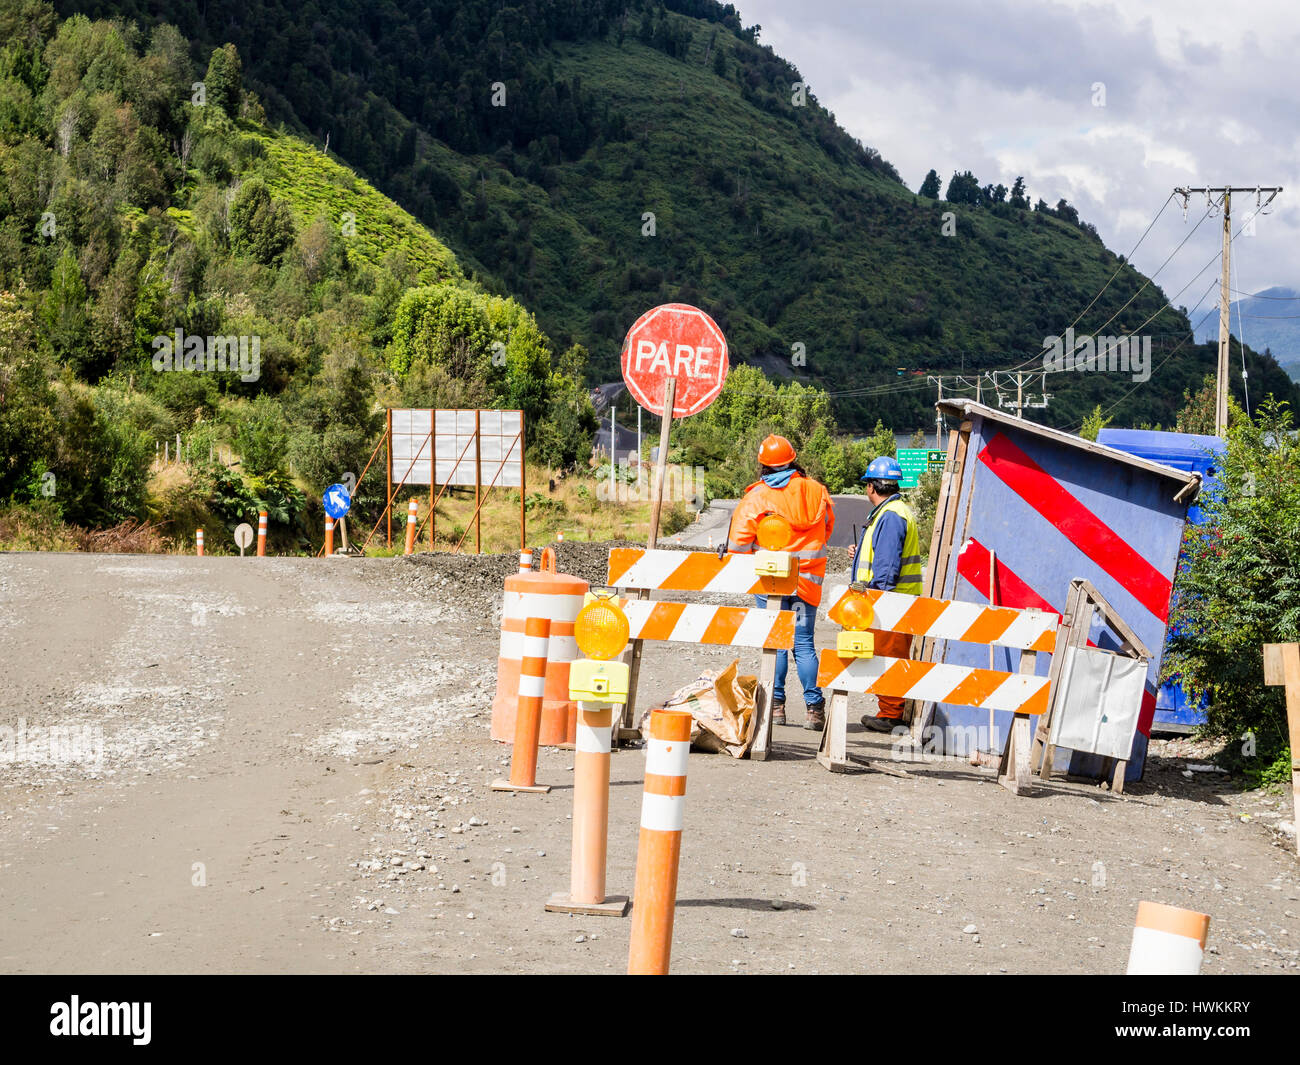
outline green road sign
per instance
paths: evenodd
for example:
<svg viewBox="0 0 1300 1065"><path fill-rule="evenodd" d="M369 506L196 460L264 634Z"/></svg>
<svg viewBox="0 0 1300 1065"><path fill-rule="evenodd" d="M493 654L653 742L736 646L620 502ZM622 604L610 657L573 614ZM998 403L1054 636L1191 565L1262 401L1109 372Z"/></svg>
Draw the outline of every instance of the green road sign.
<svg viewBox="0 0 1300 1065"><path fill-rule="evenodd" d="M903 478L900 482L900 488L907 489L916 488L919 484L920 476L928 470L930 452L926 449L898 449L896 458L903 473Z"/></svg>

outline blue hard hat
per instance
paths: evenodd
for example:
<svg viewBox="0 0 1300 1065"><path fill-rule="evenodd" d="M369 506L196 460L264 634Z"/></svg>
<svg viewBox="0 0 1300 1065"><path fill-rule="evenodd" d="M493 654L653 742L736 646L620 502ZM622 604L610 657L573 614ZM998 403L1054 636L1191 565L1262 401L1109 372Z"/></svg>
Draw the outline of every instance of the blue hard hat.
<svg viewBox="0 0 1300 1065"><path fill-rule="evenodd" d="M896 459L888 456L881 456L873 459L860 481L876 480L900 482L903 478L903 472Z"/></svg>

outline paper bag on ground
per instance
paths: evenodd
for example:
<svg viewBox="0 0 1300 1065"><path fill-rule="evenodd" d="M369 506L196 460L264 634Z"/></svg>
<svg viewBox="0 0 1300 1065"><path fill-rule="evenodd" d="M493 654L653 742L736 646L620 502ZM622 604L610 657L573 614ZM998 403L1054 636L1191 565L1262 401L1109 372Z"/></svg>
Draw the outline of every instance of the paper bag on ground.
<svg viewBox="0 0 1300 1065"><path fill-rule="evenodd" d="M693 719L691 738L692 746L697 749L711 751L724 750L736 758L743 757L750 746L757 680L753 675L737 676L738 658L720 672L706 671L697 679L679 689L661 705L648 708L641 716L639 727L643 737L648 737L650 713L655 709L671 709L690 710Z"/></svg>

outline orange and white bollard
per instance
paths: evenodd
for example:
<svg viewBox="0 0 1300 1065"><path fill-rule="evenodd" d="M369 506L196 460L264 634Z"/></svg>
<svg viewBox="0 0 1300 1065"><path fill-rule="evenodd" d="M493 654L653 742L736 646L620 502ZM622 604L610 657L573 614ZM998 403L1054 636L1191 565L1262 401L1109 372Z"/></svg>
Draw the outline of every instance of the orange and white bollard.
<svg viewBox="0 0 1300 1065"><path fill-rule="evenodd" d="M324 557L332 557L334 553L334 520L330 516L326 515L325 520L325 530Z"/></svg>
<svg viewBox="0 0 1300 1065"><path fill-rule="evenodd" d="M614 707L609 703L579 701L578 706L577 733L575 756L570 891L554 893L544 907L547 911L623 917L630 901L626 896L605 896L606 878L611 747Z"/></svg>
<svg viewBox="0 0 1300 1065"><path fill-rule="evenodd" d="M196 530L196 552L198 557L204 557L204 530L200 528Z"/></svg>
<svg viewBox="0 0 1300 1065"><path fill-rule="evenodd" d="M1210 918L1207 914L1143 900L1139 904L1127 970L1127 975L1199 975L1204 954Z"/></svg>
<svg viewBox="0 0 1300 1065"><path fill-rule="evenodd" d="M668 973L675 908L692 715L687 711L652 710L636 867L631 940L628 969L629 975L664 975Z"/></svg>
<svg viewBox="0 0 1300 1065"><path fill-rule="evenodd" d="M266 553L266 542L268 526L268 512L264 510L259 512L257 543L257 555L262 558Z"/></svg>
<svg viewBox="0 0 1300 1065"><path fill-rule="evenodd" d="M528 617L526 621L518 686L518 697L509 780L494 780L492 790L549 793L549 786L536 785L536 772L546 680L549 638L551 623L548 618Z"/></svg>
<svg viewBox="0 0 1300 1065"><path fill-rule="evenodd" d="M533 555L533 550L526 548L520 551L519 560L519 573L528 573L532 571Z"/></svg>
<svg viewBox="0 0 1300 1065"><path fill-rule="evenodd" d="M406 537L404 554L408 556L413 554L417 525L418 509L419 505L417 499L410 499L408 506Z"/></svg>

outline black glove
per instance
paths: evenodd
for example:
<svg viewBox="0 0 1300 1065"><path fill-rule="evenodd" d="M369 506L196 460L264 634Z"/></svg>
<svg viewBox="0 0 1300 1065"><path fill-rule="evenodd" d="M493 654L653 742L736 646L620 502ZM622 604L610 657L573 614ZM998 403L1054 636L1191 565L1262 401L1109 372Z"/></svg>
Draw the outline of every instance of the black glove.
<svg viewBox="0 0 1300 1065"><path fill-rule="evenodd" d="M717 553L719 559L725 558L727 554L727 544L725 541L718 546Z"/></svg>

